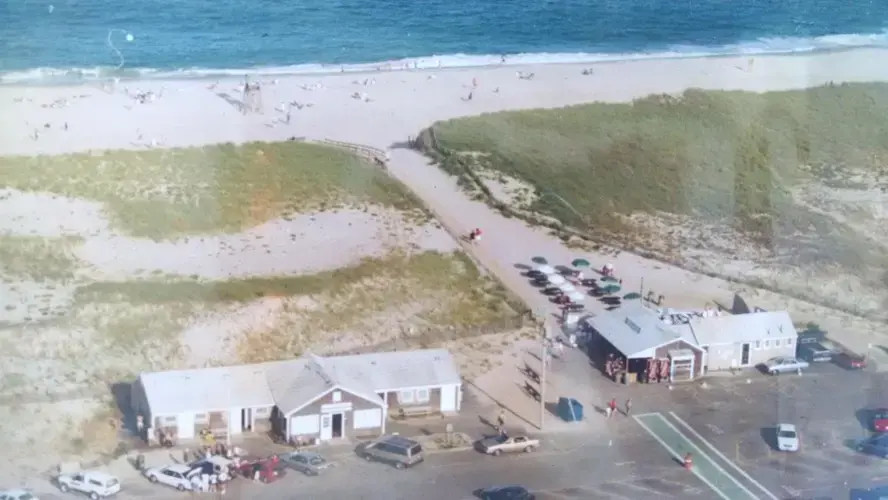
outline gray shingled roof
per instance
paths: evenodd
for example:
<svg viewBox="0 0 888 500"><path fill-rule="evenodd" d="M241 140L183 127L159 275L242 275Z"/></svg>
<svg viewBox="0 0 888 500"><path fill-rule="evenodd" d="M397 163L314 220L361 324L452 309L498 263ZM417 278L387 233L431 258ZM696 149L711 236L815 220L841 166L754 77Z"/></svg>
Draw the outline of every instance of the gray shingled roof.
<svg viewBox="0 0 888 500"><path fill-rule="evenodd" d="M335 387L368 400L382 402L376 393L462 383L455 361L446 349L431 349L332 357L325 357L309 354L294 360L239 366L143 373L140 377L153 415L171 415L187 412L220 411L228 408L276 406L285 414L300 408Z"/></svg>
<svg viewBox="0 0 888 500"><path fill-rule="evenodd" d="M628 305L621 308L595 316L586 318L585 322L594 329L624 355L629 358L646 357L646 351L683 338L680 333L661 321L656 312L640 305Z"/></svg>

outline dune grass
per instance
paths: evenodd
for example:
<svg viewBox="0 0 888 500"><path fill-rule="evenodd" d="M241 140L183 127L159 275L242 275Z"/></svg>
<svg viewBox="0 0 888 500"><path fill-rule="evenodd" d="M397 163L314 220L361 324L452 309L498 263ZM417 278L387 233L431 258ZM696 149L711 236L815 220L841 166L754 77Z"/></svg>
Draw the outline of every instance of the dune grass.
<svg viewBox="0 0 888 500"><path fill-rule="evenodd" d="M137 151L120 150L53 156L21 157L0 157L0 185L26 191L43 191L105 203L114 224L131 235L160 239L182 235L237 231L282 215L328 209L344 205L373 203L421 213L421 203L409 190L376 167L348 152L327 146L295 141L273 143L223 144L203 147Z"/></svg>
<svg viewBox="0 0 888 500"><path fill-rule="evenodd" d="M81 238L72 237L58 238L47 238L35 236L22 236L0 235L0 278L11 280L27 280L36 282L51 281L64 281L72 279L79 266L77 259L73 254L73 248L82 242Z"/></svg>
<svg viewBox="0 0 888 500"><path fill-rule="evenodd" d="M166 279L117 282L98 282L85 285L77 290L76 303L93 309L96 304L118 304L121 310L144 308L148 306L178 311L174 316L181 319L186 310L208 310L215 305L245 303L264 297L287 297L304 296L323 301L312 323L313 328L320 331L336 331L356 323L364 316L434 298L432 310L429 314L440 328L481 329L494 325L514 323L526 315L523 305L509 294L498 281L481 275L468 257L461 253L445 254L430 251L411 255L395 253L383 258L366 259L353 266L311 275L273 278L238 279L223 281L172 280ZM103 321L101 328L110 344L116 346L131 344L133 335L146 339L168 334L154 328L168 329L171 322L166 314L155 313L156 319L145 318L145 323L137 327L128 322Z"/></svg>
<svg viewBox="0 0 888 500"><path fill-rule="evenodd" d="M435 123L433 154L444 169L464 177L475 167L497 171L529 183L538 191L531 210L553 217L570 226L618 237L627 229L621 216L639 212L680 214L726 223L769 246L777 235L822 223L811 213L794 206L786 188L801 180L815 178L820 182L844 183L845 169L852 166L888 181L888 84L843 84L793 91L762 93L689 90L679 97L654 95L628 103L595 103L558 109L505 112Z"/></svg>

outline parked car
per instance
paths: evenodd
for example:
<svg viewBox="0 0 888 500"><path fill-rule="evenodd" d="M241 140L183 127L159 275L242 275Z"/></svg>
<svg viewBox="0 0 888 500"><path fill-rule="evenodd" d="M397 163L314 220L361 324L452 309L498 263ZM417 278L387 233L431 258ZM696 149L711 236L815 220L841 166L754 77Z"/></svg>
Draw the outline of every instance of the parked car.
<svg viewBox="0 0 888 500"><path fill-rule="evenodd" d="M216 475L221 482L226 482L233 478L233 474L234 462L226 457L218 455L213 455L208 457L199 459L187 465L193 469L200 469L200 474Z"/></svg>
<svg viewBox="0 0 888 500"><path fill-rule="evenodd" d="M324 471L336 466L336 463L328 461L319 454L312 452L292 452L280 455L280 459L284 465L310 476L317 476Z"/></svg>
<svg viewBox="0 0 888 500"><path fill-rule="evenodd" d="M10 490L0 491L0 500L40 500L29 491L18 489L20 490Z"/></svg>
<svg viewBox="0 0 888 500"><path fill-rule="evenodd" d="M850 490L849 496L849 500L882 500L888 497L888 486L880 486L882 487L866 488L868 489L860 488L854 488Z"/></svg>
<svg viewBox="0 0 888 500"><path fill-rule="evenodd" d="M813 337L798 337L797 353L799 357L810 362L826 362L831 361L838 352L827 340L818 340Z"/></svg>
<svg viewBox="0 0 888 500"><path fill-rule="evenodd" d="M285 475L285 469L278 455L265 458L249 459L239 462L236 469L237 473L247 478L260 481L267 484L275 481Z"/></svg>
<svg viewBox="0 0 888 500"><path fill-rule="evenodd" d="M878 434L862 441L856 447L857 451L868 454L884 458L888 458L888 434Z"/></svg>
<svg viewBox="0 0 888 500"><path fill-rule="evenodd" d="M361 456L368 461L377 461L390 464L399 469L403 469L411 467L423 461L424 457L422 446L416 441L399 436L384 436L366 444L361 451Z"/></svg>
<svg viewBox="0 0 888 500"><path fill-rule="evenodd" d="M152 483L157 483L172 487L180 491L187 491L192 489L191 475L196 469L188 465L182 464L176 464L163 467L148 468L143 471L144 476L149 479Z"/></svg>
<svg viewBox="0 0 888 500"><path fill-rule="evenodd" d="M800 439L796 428L794 425L781 423L776 427L776 438L778 450L782 451L797 452L800 447Z"/></svg>
<svg viewBox="0 0 888 500"><path fill-rule="evenodd" d="M764 370L771 375L776 375L786 373L799 372L804 369L806 369L810 366L808 362L792 357L775 357L763 363Z"/></svg>
<svg viewBox="0 0 888 500"><path fill-rule="evenodd" d="M90 499L95 500L112 496L120 492L121 487L118 479L111 475L104 472L96 471L83 471L70 474L65 474L59 475L56 479L59 489L64 493L72 491L86 494Z"/></svg>
<svg viewBox="0 0 888 500"><path fill-rule="evenodd" d="M535 500L536 496L522 486L516 485L509 485L505 486L496 486L475 490L474 495L481 500Z"/></svg>
<svg viewBox="0 0 888 500"><path fill-rule="evenodd" d="M888 409L884 408L879 408L867 411L867 415L869 423L869 430L879 433L883 433L888 432Z"/></svg>
<svg viewBox="0 0 888 500"><path fill-rule="evenodd" d="M845 351L838 354L833 358L833 362L840 366L850 370L861 370L866 368L867 364L865 356L863 356Z"/></svg>
<svg viewBox="0 0 888 500"><path fill-rule="evenodd" d="M478 450L484 453L497 456L503 453L516 452L531 452L538 448L540 444L539 440L530 438L525 436L510 436L503 434L497 436L486 438L478 441L477 446Z"/></svg>

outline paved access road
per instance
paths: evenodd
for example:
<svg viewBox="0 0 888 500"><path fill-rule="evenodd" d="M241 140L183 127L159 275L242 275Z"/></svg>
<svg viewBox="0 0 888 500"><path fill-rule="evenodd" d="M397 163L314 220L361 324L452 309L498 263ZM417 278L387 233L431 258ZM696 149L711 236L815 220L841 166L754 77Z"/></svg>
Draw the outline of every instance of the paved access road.
<svg viewBox="0 0 888 500"><path fill-rule="evenodd" d="M368 463L356 458L345 463L326 477L288 479L262 488L250 496L261 500L308 498L342 498L392 500L397 499L456 500L470 498L475 489L496 484L522 484L541 494L540 499L624 500L655 497L666 499L707 499L713 496L705 484L660 453L649 453L660 445L643 432L629 432L617 443L588 443L582 435L563 435L545 440L540 451L532 453L489 457L470 451L430 455L426 462L411 470L400 471L379 463ZM622 424L628 429L632 424L628 420Z"/></svg>

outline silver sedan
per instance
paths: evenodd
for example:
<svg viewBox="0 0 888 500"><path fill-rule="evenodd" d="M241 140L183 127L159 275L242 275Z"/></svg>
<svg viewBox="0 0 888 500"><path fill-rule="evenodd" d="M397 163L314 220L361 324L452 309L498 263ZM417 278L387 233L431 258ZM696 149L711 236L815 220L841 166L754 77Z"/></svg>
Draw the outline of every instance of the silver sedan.
<svg viewBox="0 0 888 500"><path fill-rule="evenodd" d="M335 463L328 461L319 454L312 452L293 452L280 455L279 457L283 463L287 466L310 476L317 476L325 470L335 466Z"/></svg>
<svg viewBox="0 0 888 500"><path fill-rule="evenodd" d="M775 357L762 364L769 375L776 375L784 373L798 372L809 367L809 363L805 361L792 357Z"/></svg>

